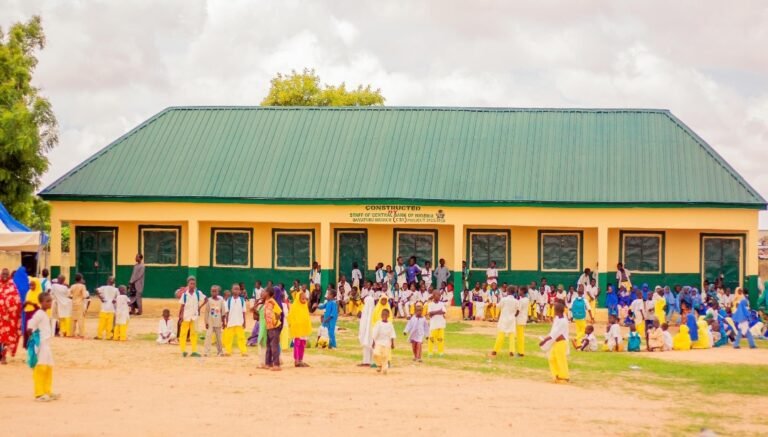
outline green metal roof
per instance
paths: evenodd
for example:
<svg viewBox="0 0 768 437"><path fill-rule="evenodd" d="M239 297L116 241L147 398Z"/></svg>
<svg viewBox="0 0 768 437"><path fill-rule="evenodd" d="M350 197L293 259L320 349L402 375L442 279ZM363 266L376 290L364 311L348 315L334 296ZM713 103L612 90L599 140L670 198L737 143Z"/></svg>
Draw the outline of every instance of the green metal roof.
<svg viewBox="0 0 768 437"><path fill-rule="evenodd" d="M46 199L157 200L231 202L321 202L326 203L399 202L430 204L528 204L673 206L700 205L764 208L766 201L705 142L668 111L624 109L549 109L374 107L318 108L312 107L171 107L154 116L61 177L40 194Z"/></svg>

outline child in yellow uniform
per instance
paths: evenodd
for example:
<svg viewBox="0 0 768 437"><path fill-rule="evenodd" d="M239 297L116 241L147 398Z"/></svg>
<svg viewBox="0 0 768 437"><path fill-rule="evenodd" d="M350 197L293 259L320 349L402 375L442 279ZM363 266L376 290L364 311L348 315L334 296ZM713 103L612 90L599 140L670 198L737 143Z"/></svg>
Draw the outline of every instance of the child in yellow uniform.
<svg viewBox="0 0 768 437"><path fill-rule="evenodd" d="M518 290L518 304L519 310L516 319L516 352L519 357L523 357L525 354L525 330L528 320L528 315L525 310L527 308L533 308L535 304L531 305L527 294L528 288L524 286Z"/></svg>
<svg viewBox="0 0 768 437"><path fill-rule="evenodd" d="M110 276L107 280L107 285L99 287L96 291L98 296L101 301L101 309L99 315L97 334L94 338L98 340L103 338L110 339L112 338L114 318L115 314L115 307L114 307L116 299L119 294L119 290L114 285L114 278Z"/></svg>
<svg viewBox="0 0 768 437"><path fill-rule="evenodd" d="M50 344L53 334L51 323L46 311L50 309L52 304L52 296L48 293L42 293L39 297L39 301L40 309L37 310L27 324L27 333L31 340L27 343L29 353L35 355L36 361L33 366L34 395L36 401L45 402L58 399L60 395L52 393L52 375L54 362Z"/></svg>
<svg viewBox="0 0 768 437"><path fill-rule="evenodd" d="M579 286L577 296L571 300L570 305L571 314L576 328L576 342L580 344L584 336L587 323L586 318L588 314L590 318L590 323L594 323L594 318L589 304L584 295L584 290L582 286Z"/></svg>
<svg viewBox="0 0 768 437"><path fill-rule="evenodd" d="M68 337L71 336L71 327L72 301L70 297L68 286L65 283L65 277L60 275L56 284L52 284L51 295L55 304L55 317L58 321L59 325L59 335Z"/></svg>
<svg viewBox="0 0 768 437"><path fill-rule="evenodd" d="M245 332L246 320L245 316L246 310L245 300L241 295L241 289L239 284L232 284L232 296L225 301L226 311L226 327L223 334L223 339L225 355L230 356L232 352L233 341L235 341L242 357L247 355Z"/></svg>
<svg viewBox="0 0 768 437"><path fill-rule="evenodd" d="M567 359L567 340L569 336L569 327L568 320L564 315L564 304L557 302L554 306L555 317L549 335L542 339L539 343L540 347L549 347L548 356L549 367L555 383L566 382L570 381Z"/></svg>
<svg viewBox="0 0 768 437"><path fill-rule="evenodd" d="M656 285L655 292L653 297L654 309L654 313L660 325L666 323L666 308L667 304L666 300L664 296L664 291L662 287Z"/></svg>
<svg viewBox="0 0 768 437"><path fill-rule="evenodd" d="M505 339L509 336L509 353L510 357L514 357L515 353L516 335L516 322L518 313L520 309L519 304L515 296L513 287L509 287L506 295L502 297L498 305L500 310L500 315L497 326L497 336L491 356L495 357L502 349Z"/></svg>
<svg viewBox="0 0 768 437"><path fill-rule="evenodd" d="M197 357L201 356L197 352L197 328L196 323L199 316L200 308L207 303L207 298L200 290L196 288L196 278L191 276L187 280L187 287L184 288L179 301L180 305L179 314L179 318L181 323L179 337L179 343L183 358L189 354L186 351L188 334L190 338L192 357Z"/></svg>
<svg viewBox="0 0 768 437"><path fill-rule="evenodd" d="M204 355L209 356L212 343L216 341L217 356L223 356L223 342L222 337L223 323L223 319L226 314L226 308L225 301L220 295L221 287L217 285L213 285L210 289L211 296L207 301L204 311L204 318L206 330L206 335L204 343ZM257 299L260 297L261 293L258 294Z"/></svg>
<svg viewBox="0 0 768 437"><path fill-rule="evenodd" d="M130 316L130 308L129 299L127 295L127 288L122 284L118 289L119 293L115 301L115 324L113 336L114 340L124 341L127 340L127 327Z"/></svg>
<svg viewBox="0 0 768 437"><path fill-rule="evenodd" d="M434 290L432 299L429 303L428 308L428 313L430 317L429 322L429 326L430 330L429 335L428 356L432 356L433 348L436 349L440 357L444 354L445 340L445 333L446 321L445 317L446 311L445 303L441 301L439 292Z"/></svg>

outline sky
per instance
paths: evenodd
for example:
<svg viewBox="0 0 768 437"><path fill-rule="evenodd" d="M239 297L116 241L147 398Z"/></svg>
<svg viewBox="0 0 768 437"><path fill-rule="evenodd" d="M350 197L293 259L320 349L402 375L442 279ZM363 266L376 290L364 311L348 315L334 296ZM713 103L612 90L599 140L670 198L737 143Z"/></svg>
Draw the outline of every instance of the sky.
<svg viewBox="0 0 768 437"><path fill-rule="evenodd" d="M49 156L52 165L43 179L43 187L141 122L171 105L258 105L269 89L269 80L278 72L314 68L324 83L370 84L381 89L388 105L526 107L620 107L669 109L702 137L764 196L768 197L768 58L768 1L556 1L541 0L528 2L439 0L335 1L177 0L84 1L0 0L0 28L40 14L48 41L40 56L34 82L52 103L60 125L60 144ZM768 213L762 212L759 227L768 229Z"/></svg>

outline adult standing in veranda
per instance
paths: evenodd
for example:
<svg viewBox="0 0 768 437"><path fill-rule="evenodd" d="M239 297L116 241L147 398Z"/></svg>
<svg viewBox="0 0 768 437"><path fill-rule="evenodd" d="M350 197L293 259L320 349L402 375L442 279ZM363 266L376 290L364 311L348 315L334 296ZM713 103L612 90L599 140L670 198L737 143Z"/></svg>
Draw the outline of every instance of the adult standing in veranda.
<svg viewBox="0 0 768 437"><path fill-rule="evenodd" d="M132 274L129 283L130 291L133 296L131 304L131 314L141 315L143 311L142 303L142 299L144 287L145 270L145 266L143 262L143 254L137 254L135 259L136 263L133 268Z"/></svg>

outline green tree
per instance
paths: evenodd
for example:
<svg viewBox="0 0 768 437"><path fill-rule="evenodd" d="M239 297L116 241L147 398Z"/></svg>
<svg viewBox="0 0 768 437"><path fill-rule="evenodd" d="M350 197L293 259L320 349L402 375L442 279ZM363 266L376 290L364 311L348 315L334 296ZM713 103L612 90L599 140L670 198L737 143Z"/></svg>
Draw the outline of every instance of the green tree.
<svg viewBox="0 0 768 437"><path fill-rule="evenodd" d="M31 85L32 75L37 64L36 51L44 48L45 38L40 17L35 16L29 22L12 24L7 34L0 28L0 200L12 214L21 221L43 230L48 226L47 205L35 196L42 174L48 169L49 163L46 155L58 142L57 123L50 102L39 94L39 89Z"/></svg>
<svg viewBox="0 0 768 437"><path fill-rule="evenodd" d="M364 86L360 85L349 91L344 83L337 86L329 85L321 85L320 79L313 69L305 69L301 72L292 71L289 75L278 73L271 81L271 86L268 94L261 103L262 106L382 106L385 100L381 93L380 89L374 89L369 85Z"/></svg>

